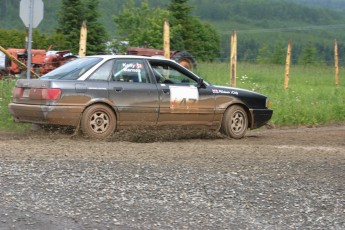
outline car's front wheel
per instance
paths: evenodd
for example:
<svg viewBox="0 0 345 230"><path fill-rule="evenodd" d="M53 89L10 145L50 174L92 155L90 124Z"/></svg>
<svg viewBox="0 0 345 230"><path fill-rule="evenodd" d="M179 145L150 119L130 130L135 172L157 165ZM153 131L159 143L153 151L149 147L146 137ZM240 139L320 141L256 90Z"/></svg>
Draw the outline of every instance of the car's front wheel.
<svg viewBox="0 0 345 230"><path fill-rule="evenodd" d="M116 117L113 111L108 107L104 105L94 105L89 107L83 112L81 123L81 128L84 134L92 138L100 139L104 139L110 136L114 133L116 126Z"/></svg>
<svg viewBox="0 0 345 230"><path fill-rule="evenodd" d="M246 112L241 106L235 105L229 108L225 111L222 123L221 129L222 133L230 137L235 139L239 139L244 137L248 127L248 117Z"/></svg>

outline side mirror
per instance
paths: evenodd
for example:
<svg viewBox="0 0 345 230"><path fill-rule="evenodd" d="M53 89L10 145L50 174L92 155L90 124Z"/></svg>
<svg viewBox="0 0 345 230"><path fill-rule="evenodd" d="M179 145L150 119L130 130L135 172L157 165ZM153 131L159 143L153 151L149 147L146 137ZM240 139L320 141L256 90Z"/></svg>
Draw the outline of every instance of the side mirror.
<svg viewBox="0 0 345 230"><path fill-rule="evenodd" d="M202 78L198 78L197 82L197 86L196 84L197 88L206 88L206 84L205 84L203 79Z"/></svg>

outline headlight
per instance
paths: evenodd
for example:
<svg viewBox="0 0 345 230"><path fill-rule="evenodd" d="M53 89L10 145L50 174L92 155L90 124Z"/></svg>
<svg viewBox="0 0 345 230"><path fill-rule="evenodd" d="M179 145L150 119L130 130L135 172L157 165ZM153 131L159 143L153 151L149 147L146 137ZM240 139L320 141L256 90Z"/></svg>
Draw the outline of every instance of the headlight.
<svg viewBox="0 0 345 230"><path fill-rule="evenodd" d="M266 101L266 108L269 109L271 108L271 104L269 98L267 98Z"/></svg>

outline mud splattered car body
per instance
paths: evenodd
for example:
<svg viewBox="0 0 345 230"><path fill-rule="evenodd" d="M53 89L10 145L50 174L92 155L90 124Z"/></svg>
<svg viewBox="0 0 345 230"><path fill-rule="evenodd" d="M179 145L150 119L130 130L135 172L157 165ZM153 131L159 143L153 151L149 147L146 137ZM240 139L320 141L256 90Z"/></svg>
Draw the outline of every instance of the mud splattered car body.
<svg viewBox="0 0 345 230"><path fill-rule="evenodd" d="M269 121L273 113L269 106L269 100L266 96L246 90L235 88L217 86L211 85L195 74L172 60L158 58L135 56L103 55L105 56L91 56L75 60L37 79L28 80L24 79L18 80L13 91L13 101L9 105L10 112L17 122L27 122L41 124L73 126L79 126L86 135L96 138L105 138L113 134L117 130L129 127L168 126L182 126L205 127L215 130L219 130L233 138L242 138L248 128L252 129L260 127Z"/></svg>

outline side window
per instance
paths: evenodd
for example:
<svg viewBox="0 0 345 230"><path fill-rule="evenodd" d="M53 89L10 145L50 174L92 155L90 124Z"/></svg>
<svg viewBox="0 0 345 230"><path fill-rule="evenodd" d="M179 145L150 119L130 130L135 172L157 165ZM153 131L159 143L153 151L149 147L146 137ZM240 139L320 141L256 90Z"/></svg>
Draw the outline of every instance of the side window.
<svg viewBox="0 0 345 230"><path fill-rule="evenodd" d="M113 81L130 82L145 83L149 83L149 80L147 72L145 66L144 61L139 59L120 59L115 62L115 66L112 77Z"/></svg>
<svg viewBox="0 0 345 230"><path fill-rule="evenodd" d="M88 79L89 80L105 80L105 81L109 79L110 73L111 73L114 61L112 60L105 63L94 72Z"/></svg>
<svg viewBox="0 0 345 230"><path fill-rule="evenodd" d="M196 81L173 67L168 65L165 63L151 63L151 66L156 79L157 83L168 84L175 84L188 85L192 85L196 84Z"/></svg>

